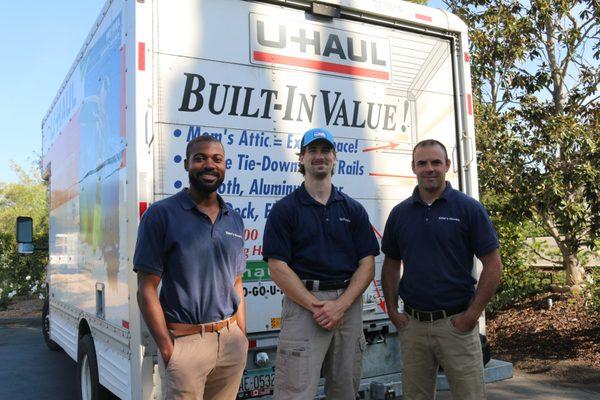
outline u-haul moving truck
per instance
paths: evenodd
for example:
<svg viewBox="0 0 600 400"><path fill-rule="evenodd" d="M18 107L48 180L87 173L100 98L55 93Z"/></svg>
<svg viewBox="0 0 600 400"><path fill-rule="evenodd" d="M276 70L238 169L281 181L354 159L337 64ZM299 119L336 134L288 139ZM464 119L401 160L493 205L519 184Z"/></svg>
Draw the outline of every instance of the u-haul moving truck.
<svg viewBox="0 0 600 400"><path fill-rule="evenodd" d="M248 269L244 276L244 292L248 306L248 331L251 347L239 397L248 398L271 393L282 293L273 283L261 255L264 222L273 204L302 184L297 163L301 133L312 127L327 127L336 135L337 164L333 183L365 206L379 238L391 207L410 195L415 181L410 169L411 149L416 142L429 137L442 141L450 151L453 168L448 176L453 185L472 196L478 196L466 27L459 19L443 11L394 0L267 1L209 0L108 0L42 124L44 171L50 186L50 259L48 268L49 302L45 311L45 332L49 345L61 348L79 364L80 397L87 398L101 385L123 399L151 399L161 390L156 369L157 350L143 323L136 302L136 274L131 269L139 217L152 202L173 194L188 184L183 165L186 143L197 135L213 135L225 145L228 176L218 192L244 217ZM400 356L394 329L386 317L379 276L383 256L377 258L377 277L364 296L364 328L367 340L361 395L365 398L382 398L400 390ZM510 377L510 365L493 360L486 370L487 381Z"/></svg>

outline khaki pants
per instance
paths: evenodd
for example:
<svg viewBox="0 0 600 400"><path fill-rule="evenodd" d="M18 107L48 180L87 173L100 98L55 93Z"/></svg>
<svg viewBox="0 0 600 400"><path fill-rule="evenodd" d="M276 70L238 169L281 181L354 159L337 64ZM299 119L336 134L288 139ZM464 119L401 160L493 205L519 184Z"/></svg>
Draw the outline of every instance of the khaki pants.
<svg viewBox="0 0 600 400"><path fill-rule="evenodd" d="M345 313L342 325L330 331L321 328L314 320L311 312L296 304L286 296L283 297L282 324L277 353L274 400L313 400L316 394L322 368L325 379L325 392L327 400L355 400L362 373L362 357L366 344L363 332L361 298L357 299ZM344 290L312 292L320 300L336 300Z"/></svg>
<svg viewBox="0 0 600 400"><path fill-rule="evenodd" d="M464 333L455 329L451 322L452 317L442 319L431 322L421 322L409 316L409 324L399 331L399 335L403 368L402 373L403 398L409 400L427 400L434 399L436 390L436 379L439 365L443 367L454 399L467 400L481 400L486 398L483 376L483 365L481 345L477 325L472 331Z"/></svg>
<svg viewBox="0 0 600 400"><path fill-rule="evenodd" d="M159 355L159 371L161 379L162 393L162 399L229 400L235 399L238 391L242 374L245 367L248 347L248 341L238 325L234 323L218 332L189 335L175 338L174 350L171 358L165 368L163 359Z"/></svg>

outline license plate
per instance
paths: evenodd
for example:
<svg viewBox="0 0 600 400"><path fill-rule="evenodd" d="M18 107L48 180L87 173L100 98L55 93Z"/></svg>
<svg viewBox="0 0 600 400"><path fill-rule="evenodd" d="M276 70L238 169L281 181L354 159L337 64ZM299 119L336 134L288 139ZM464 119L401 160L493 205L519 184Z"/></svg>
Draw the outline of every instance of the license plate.
<svg viewBox="0 0 600 400"><path fill-rule="evenodd" d="M274 382L275 374L273 367L253 370L246 370L242 377L238 395L238 399L243 399L257 397L272 394L272 390Z"/></svg>

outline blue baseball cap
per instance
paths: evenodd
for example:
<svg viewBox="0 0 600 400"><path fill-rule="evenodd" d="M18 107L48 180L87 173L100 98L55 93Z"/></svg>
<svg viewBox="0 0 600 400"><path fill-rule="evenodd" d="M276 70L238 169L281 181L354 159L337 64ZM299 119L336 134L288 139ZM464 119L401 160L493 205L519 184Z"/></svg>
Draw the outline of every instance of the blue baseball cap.
<svg viewBox="0 0 600 400"><path fill-rule="evenodd" d="M322 128L314 128L305 132L302 139L301 146L302 151L306 146L315 141L319 140L323 140L329 143L333 147L335 148L334 139L333 135L327 130Z"/></svg>

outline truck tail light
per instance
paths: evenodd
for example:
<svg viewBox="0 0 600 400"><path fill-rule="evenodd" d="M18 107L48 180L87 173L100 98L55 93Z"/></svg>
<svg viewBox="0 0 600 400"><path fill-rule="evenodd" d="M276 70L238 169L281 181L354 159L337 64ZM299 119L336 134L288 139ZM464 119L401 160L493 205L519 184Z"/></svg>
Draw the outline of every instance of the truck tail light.
<svg viewBox="0 0 600 400"><path fill-rule="evenodd" d="M139 202L139 216L141 220L142 215L144 214L148 207L148 203L146 202Z"/></svg>

